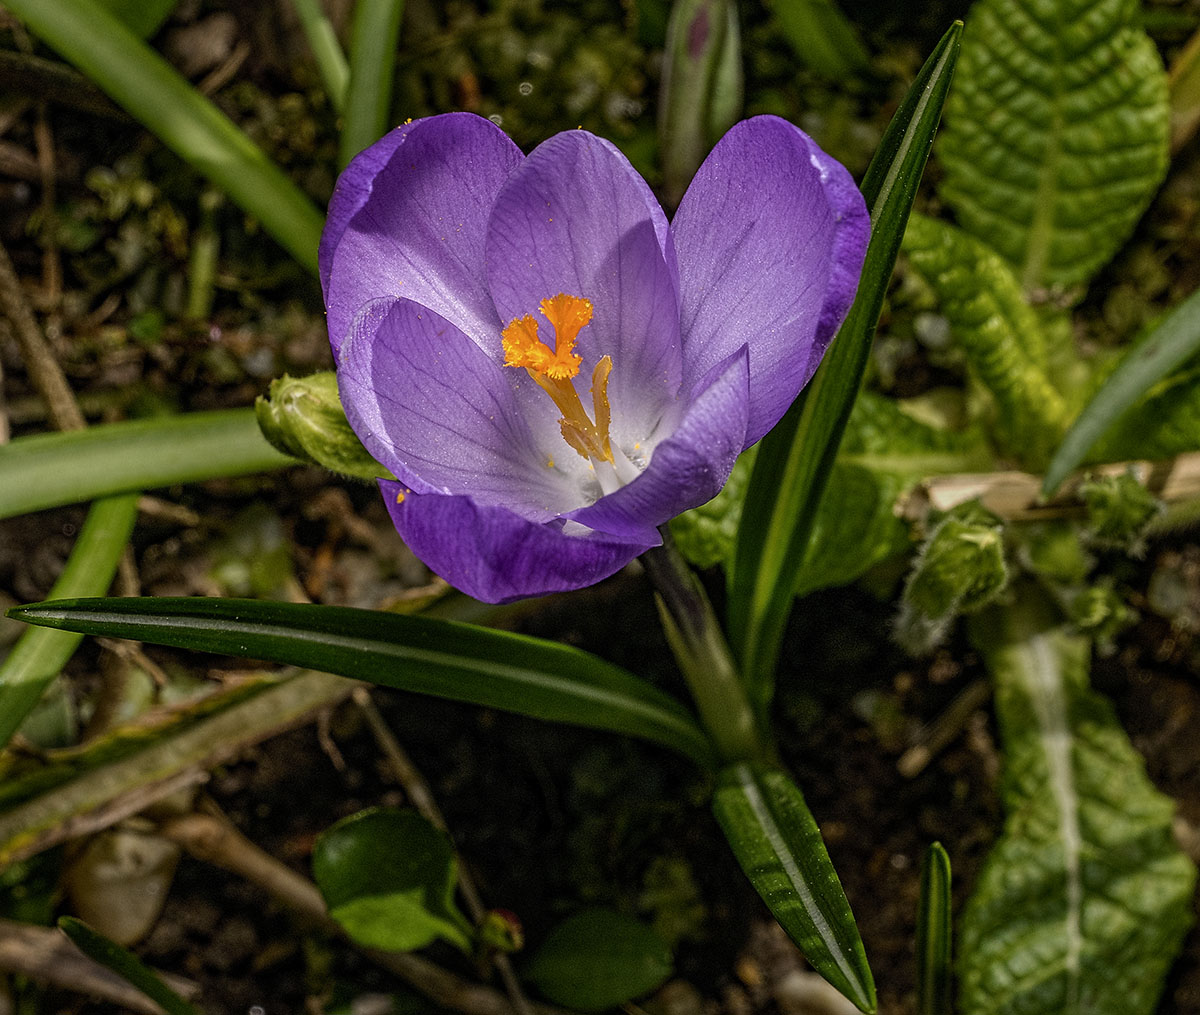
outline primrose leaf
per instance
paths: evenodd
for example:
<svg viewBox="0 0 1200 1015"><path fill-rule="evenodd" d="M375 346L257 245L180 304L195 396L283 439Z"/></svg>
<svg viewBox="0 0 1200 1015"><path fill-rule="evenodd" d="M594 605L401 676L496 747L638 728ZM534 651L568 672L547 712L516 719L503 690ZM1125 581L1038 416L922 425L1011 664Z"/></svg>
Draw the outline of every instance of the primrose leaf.
<svg viewBox="0 0 1200 1015"><path fill-rule="evenodd" d="M338 822L318 838L313 855L314 877L332 916L355 941L367 947L401 952L421 948L440 938L469 953L472 946L471 924L452 901L456 882L456 862L450 839L415 810L379 808L359 812Z"/></svg>
<svg viewBox="0 0 1200 1015"><path fill-rule="evenodd" d="M524 973L543 995L555 1003L584 1012L596 1012L616 1007L650 992L662 984L673 972L673 956L670 948L656 932L636 919L613 910L593 908L578 912L554 928L527 965Z"/></svg>
<svg viewBox="0 0 1200 1015"><path fill-rule="evenodd" d="M1000 253L1011 267L1026 295L1084 285L1127 238L1165 174L1168 155L1169 104L1166 76L1155 46L1139 26L1140 4L1135 0L981 0L973 5L963 38L959 75L947 104L945 129L937 150L946 173L940 191L965 230Z"/></svg>
<svg viewBox="0 0 1200 1015"><path fill-rule="evenodd" d="M742 869L787 934L799 946L814 969L864 1012L876 1011L875 986L853 915L824 845L818 827L798 787L786 773L760 764L738 763L721 771L713 801L713 811Z"/></svg>
<svg viewBox="0 0 1200 1015"><path fill-rule="evenodd" d="M996 683L996 708L1005 747L1004 801L1007 813L1003 835L990 855L960 919L960 1009L978 1015L1150 1015L1167 972L1189 924L1196 871L1172 838L1173 803L1154 789L1108 702L1088 688L1089 641L1064 627L1047 597L1031 583L1016 592L1015 605L980 615L971 632Z"/></svg>
<svg viewBox="0 0 1200 1015"><path fill-rule="evenodd" d="M1039 318L1025 302L1015 277L1004 261L980 241L946 223L913 214L904 237L904 249L914 270L931 286L958 342L966 355L973 374L991 397L994 407L993 429L1003 448L1028 466L1038 468L1046 463L1065 428L1070 410L1059 389L1051 382L1046 370L1049 355Z"/></svg>

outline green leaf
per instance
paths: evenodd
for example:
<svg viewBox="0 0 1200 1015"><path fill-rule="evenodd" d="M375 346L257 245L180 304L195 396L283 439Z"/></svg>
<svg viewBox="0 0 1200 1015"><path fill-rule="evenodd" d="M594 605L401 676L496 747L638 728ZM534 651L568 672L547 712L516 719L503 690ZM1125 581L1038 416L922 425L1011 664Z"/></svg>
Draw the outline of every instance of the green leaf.
<svg viewBox="0 0 1200 1015"><path fill-rule="evenodd" d="M457 623L352 608L233 599L193 598L119 598L51 602L9 610L9 616L30 623L88 634L127 638L193 650L245 656L307 667L401 689L545 719L638 736L679 751L704 766L712 764L712 746L691 715L677 701L623 669L581 650L531 637Z"/></svg>
<svg viewBox="0 0 1200 1015"><path fill-rule="evenodd" d="M65 567L51 590L52 596L63 597L101 594L108 590L137 518L137 494L99 499L90 509ZM26 631L0 663L0 746L5 746L73 654L80 641L80 635L46 630Z"/></svg>
<svg viewBox="0 0 1200 1015"><path fill-rule="evenodd" d="M291 0L313 54L328 97L335 111L340 115L344 110L350 71L345 55L338 40L332 24L322 8L321 0Z"/></svg>
<svg viewBox="0 0 1200 1015"><path fill-rule="evenodd" d="M344 122L339 147L339 159L342 167L346 166L354 156L380 138L388 129L398 37L404 8L404 0L356 0L350 51L349 75L345 98Z"/></svg>
<svg viewBox="0 0 1200 1015"><path fill-rule="evenodd" d="M1014 605L981 615L970 629L996 684L996 708L1005 747L1004 802L1007 815L1003 834L990 855L960 919L960 1008L978 1015L1150 1015L1189 923L1196 868L1181 852L1172 835L1173 804L1152 787L1109 702L1088 688L1090 643L1064 626L1046 595L1030 583L1015 593Z"/></svg>
<svg viewBox="0 0 1200 1015"><path fill-rule="evenodd" d="M1147 332L1121 361L1068 430L1047 469L1042 492L1052 494L1071 471L1085 462L1096 443L1106 437L1101 460L1105 460L1108 454L1128 452L1128 457L1163 456L1194 449L1200 444L1200 404L1194 371L1157 391L1156 386L1200 350L1200 290L1171 311L1165 319ZM1141 400L1135 412L1129 412Z"/></svg>
<svg viewBox="0 0 1200 1015"><path fill-rule="evenodd" d="M1169 112L1166 76L1154 44L1139 27L1140 5L1136 0L981 0L973 5L964 37L959 75L946 110L947 126L937 148L945 174L940 190L965 230L1006 258L1026 295L1085 284L1127 238L1166 172Z"/></svg>
<svg viewBox="0 0 1200 1015"><path fill-rule="evenodd" d="M296 465L296 460L274 449L263 437L252 409L235 409L108 424L77 431L19 437L0 447L0 519L109 495L202 480L251 474Z"/></svg>
<svg viewBox="0 0 1200 1015"><path fill-rule="evenodd" d="M737 460L729 478L717 496L705 504L677 516L670 524L671 532L681 553L693 565L699 568L708 568L721 564L728 566L733 554L747 486L749 481L757 448L757 445L744 452Z"/></svg>
<svg viewBox="0 0 1200 1015"><path fill-rule="evenodd" d="M742 868L785 931L801 949L812 967L864 1012L874 1012L876 1005L875 987L850 907L828 856L818 828L802 794L791 778L778 769L745 763L729 766L721 771L713 804L714 813Z"/></svg>
<svg viewBox="0 0 1200 1015"><path fill-rule="evenodd" d="M1006 451L1031 468L1043 467L1066 425L1069 409L1057 385L1047 375L1048 356L1039 319L1025 301L1008 265L984 244L949 224L915 214L909 222L903 245L912 266L931 286L960 346L966 355L974 377L982 384L994 402L993 430Z"/></svg>
<svg viewBox="0 0 1200 1015"><path fill-rule="evenodd" d="M597 1012L622 1005L646 994L663 984L673 971L673 956L670 948L656 932L636 919L613 910L594 907L577 913L556 926L537 950L525 968L525 975L547 999L566 1007L587 1012Z"/></svg>
<svg viewBox="0 0 1200 1015"><path fill-rule="evenodd" d="M871 211L872 234L855 302L811 383L773 431L761 442L750 483L729 580L729 637L743 668L751 700L763 711L773 694L775 662L796 588L794 581L811 540L815 518L860 384L882 303L956 61L961 24L955 22L922 68L892 121L861 185Z"/></svg>
<svg viewBox="0 0 1200 1015"><path fill-rule="evenodd" d="M313 853L313 874L331 915L354 940L365 947L396 951L420 949L440 938L470 954L473 937L470 923L455 905L456 859L448 836L414 810L378 808L358 812L336 823L318 838Z"/></svg>
<svg viewBox="0 0 1200 1015"><path fill-rule="evenodd" d="M82 71L168 146L263 223L263 227L304 267L316 274L318 246L324 219L312 201L230 120L159 55L95 0L7 0L6 7L27 25L31 31Z"/></svg>
<svg viewBox="0 0 1200 1015"><path fill-rule="evenodd" d="M814 72L830 80L839 81L864 74L870 68L870 56L856 27L842 12L833 0L774 0L769 5L782 33L801 61Z"/></svg>
<svg viewBox="0 0 1200 1015"><path fill-rule="evenodd" d="M120 976L160 1006L169 1015L200 1015L200 1011L182 998L132 952L95 931L82 921L65 915L58 920L58 925L77 947L87 956Z"/></svg>
<svg viewBox="0 0 1200 1015"><path fill-rule="evenodd" d="M951 870L949 856L939 843L932 843L924 858L921 871L919 904L917 918L917 970L918 996L917 1015L953 1015L952 998L952 957Z"/></svg>
<svg viewBox="0 0 1200 1015"><path fill-rule="evenodd" d="M155 34L176 7L178 0L102 0L102 5L139 37L145 39Z"/></svg>

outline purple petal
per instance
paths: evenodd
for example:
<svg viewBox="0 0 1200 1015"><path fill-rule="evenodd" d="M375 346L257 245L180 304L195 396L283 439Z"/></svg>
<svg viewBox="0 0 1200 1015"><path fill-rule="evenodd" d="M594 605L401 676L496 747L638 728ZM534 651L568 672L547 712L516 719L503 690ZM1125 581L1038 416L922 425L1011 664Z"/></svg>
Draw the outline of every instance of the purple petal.
<svg viewBox="0 0 1200 1015"><path fill-rule="evenodd" d="M749 344L751 406L745 443L752 444L776 423L812 374L853 299L870 230L864 201L846 170L795 126L773 116L759 116L736 125L719 141L696 174L670 227L678 256L686 386L743 344Z"/></svg>
<svg viewBox="0 0 1200 1015"><path fill-rule="evenodd" d="M611 575L635 557L660 541L657 534L649 541L630 541L597 533L565 534L559 522L540 524L527 520L501 507L481 505L469 497L413 493L399 483L381 479L380 486L395 526L412 551L436 573L469 596L487 602L496 603L585 587Z"/></svg>
<svg viewBox="0 0 1200 1015"><path fill-rule="evenodd" d="M637 479L591 505L571 513L569 517L588 526L632 538L649 532L682 512L706 502L718 493L728 478L737 457L744 447L749 401L749 370L747 349L743 346L702 380L698 397L687 409L676 432L654 449L649 465Z"/></svg>
<svg viewBox="0 0 1200 1015"><path fill-rule="evenodd" d="M484 264L486 226L491 207L504 181L523 158L519 149L490 121L466 112L429 117L398 129L356 157L339 181L321 247L329 332L336 355L357 312L373 298L403 296L429 307L485 347L499 350L500 324L487 291Z"/></svg>
<svg viewBox="0 0 1200 1015"><path fill-rule="evenodd" d="M408 300L376 300L356 319L342 349L338 389L351 425L370 453L410 487L420 492L464 494L486 504L503 504L523 517L544 521L581 503L580 488L587 480L585 463L562 443L552 402L536 387L526 397L542 415L536 432L507 373L461 331L430 310Z"/></svg>
<svg viewBox="0 0 1200 1015"><path fill-rule="evenodd" d="M488 228L487 251L489 285L498 315L504 323L532 313L549 345L552 333L537 309L542 299L564 292L593 302L592 322L581 331L576 350L583 358L583 371L590 371L600 357L608 354L614 363L608 389L614 417L644 436L665 413L671 412L681 375L676 275L665 216L646 184L614 145L579 129L558 134L535 149L500 189Z"/></svg>

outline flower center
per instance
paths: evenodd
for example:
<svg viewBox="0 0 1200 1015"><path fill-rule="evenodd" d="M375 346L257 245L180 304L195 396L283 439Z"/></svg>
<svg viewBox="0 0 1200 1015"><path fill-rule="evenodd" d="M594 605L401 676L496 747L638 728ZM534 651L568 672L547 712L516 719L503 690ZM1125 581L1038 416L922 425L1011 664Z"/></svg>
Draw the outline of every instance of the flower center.
<svg viewBox="0 0 1200 1015"><path fill-rule="evenodd" d="M611 409L607 394L608 377L612 369L611 356L602 356L593 369L591 390L593 409L591 417L585 410L572 380L579 372L582 359L573 349L580 330L591 321L593 304L588 299L562 293L540 301L541 312L554 330L553 348L538 338L538 322L531 314L516 318L501 332L506 366L525 369L528 374L550 397L562 415L558 425L567 444L583 458L594 464L615 462L609 434Z"/></svg>

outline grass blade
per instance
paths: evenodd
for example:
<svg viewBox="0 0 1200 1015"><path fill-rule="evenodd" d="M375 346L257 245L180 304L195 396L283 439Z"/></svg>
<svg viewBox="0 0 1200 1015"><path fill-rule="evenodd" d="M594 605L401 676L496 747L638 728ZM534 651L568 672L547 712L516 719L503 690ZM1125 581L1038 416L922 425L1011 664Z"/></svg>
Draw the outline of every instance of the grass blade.
<svg viewBox="0 0 1200 1015"><path fill-rule="evenodd" d="M398 36L404 8L404 0L357 0L351 41L350 70L339 150L340 164L344 167L357 154L382 136L388 128Z"/></svg>
<svg viewBox="0 0 1200 1015"><path fill-rule="evenodd" d="M1176 307L1163 321L1145 335L1108 378L1071 426L1053 456L1047 469L1042 489L1045 495L1051 495L1068 475L1083 462L1094 445L1144 395L1159 381L1200 350L1200 290Z"/></svg>
<svg viewBox="0 0 1200 1015"><path fill-rule="evenodd" d="M953 1015L951 1000L952 940L951 901L951 869L948 855L939 842L929 847L922 864L917 922L917 949L918 1015Z"/></svg>
<svg viewBox="0 0 1200 1015"><path fill-rule="evenodd" d="M813 380L777 427L761 441L747 493L730 576L729 620L731 641L743 667L751 698L761 710L770 701L779 646L795 592L794 576L799 573L822 495L864 371L880 309L950 83L963 26L956 21L929 58L892 121L864 178L862 189L871 210L872 234L855 303Z"/></svg>
<svg viewBox="0 0 1200 1015"><path fill-rule="evenodd" d="M111 582L121 555L132 531L137 511L137 493L97 500L91 507L64 569L51 591L53 597L72 597L104 594ZM40 629L25 632L0 665L0 746L6 744L75 651L82 636L66 632Z"/></svg>
<svg viewBox="0 0 1200 1015"><path fill-rule="evenodd" d="M76 946L87 956L120 976L156 1003L169 1015L201 1015L200 1010L183 999L133 953L127 949L95 931L84 922L65 915L59 919L58 925Z"/></svg>
<svg viewBox="0 0 1200 1015"><path fill-rule="evenodd" d="M335 110L339 113L344 112L350 70L331 23L322 9L320 0L293 0L293 4L313 54L327 94Z"/></svg>
<svg viewBox="0 0 1200 1015"><path fill-rule="evenodd" d="M262 223L264 228L303 266L316 275L318 245L324 218L313 203L243 132L168 63L95 0L6 0L6 7L34 33L82 71L160 139Z"/></svg>
<svg viewBox="0 0 1200 1015"><path fill-rule="evenodd" d="M79 431L20 437L0 447L0 519L113 494L215 478L244 475L296 465L296 460L272 448L261 435L253 409L236 409L107 424Z"/></svg>
<svg viewBox="0 0 1200 1015"><path fill-rule="evenodd" d="M29 623L81 633L125 638L186 649L244 656L306 667L400 689L556 721L638 736L673 749L708 767L712 761L713 747L692 716L677 701L623 669L578 649L530 637L445 621L341 607L215 598L119 598L50 602L9 610L9 616Z"/></svg>

